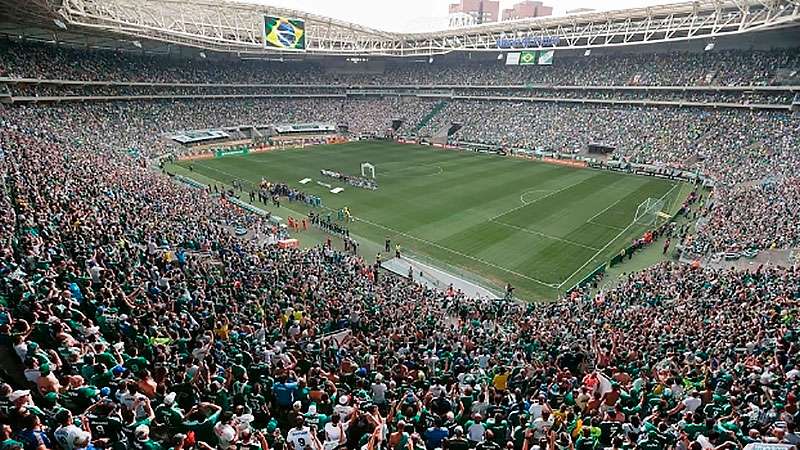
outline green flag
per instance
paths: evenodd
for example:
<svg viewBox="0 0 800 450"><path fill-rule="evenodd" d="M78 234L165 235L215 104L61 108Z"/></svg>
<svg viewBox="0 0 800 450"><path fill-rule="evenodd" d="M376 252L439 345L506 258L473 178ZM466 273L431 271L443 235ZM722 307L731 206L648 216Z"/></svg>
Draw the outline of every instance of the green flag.
<svg viewBox="0 0 800 450"><path fill-rule="evenodd" d="M552 65L553 61L554 54L554 50L546 50L541 52L539 56L538 63L540 65Z"/></svg>

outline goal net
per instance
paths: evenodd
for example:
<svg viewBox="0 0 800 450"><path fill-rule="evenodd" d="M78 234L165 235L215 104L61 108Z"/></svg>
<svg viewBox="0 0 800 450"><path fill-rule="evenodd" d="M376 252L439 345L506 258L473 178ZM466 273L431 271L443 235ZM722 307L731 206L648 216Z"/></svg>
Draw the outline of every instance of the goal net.
<svg viewBox="0 0 800 450"><path fill-rule="evenodd" d="M361 164L361 176L365 178L369 177L373 179L375 178L375 166L370 163L366 162L362 163Z"/></svg>
<svg viewBox="0 0 800 450"><path fill-rule="evenodd" d="M653 225L660 218L665 205L664 199L651 198L645 199L645 201L638 205L634 218L634 222L640 225L649 226Z"/></svg>

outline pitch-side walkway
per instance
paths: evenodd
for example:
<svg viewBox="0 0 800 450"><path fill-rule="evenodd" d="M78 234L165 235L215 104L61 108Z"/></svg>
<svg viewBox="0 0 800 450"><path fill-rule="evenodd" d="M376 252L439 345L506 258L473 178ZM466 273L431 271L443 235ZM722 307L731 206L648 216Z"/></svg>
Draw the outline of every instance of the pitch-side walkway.
<svg viewBox="0 0 800 450"><path fill-rule="evenodd" d="M417 283L422 283L431 288L445 291L452 283L453 289L459 289L471 297L489 298L493 299L502 298L499 294L456 276L436 268L422 263L413 259L404 256L401 258L394 258L382 263L382 268L401 276L407 277L409 272L409 266L413 271L413 278Z"/></svg>

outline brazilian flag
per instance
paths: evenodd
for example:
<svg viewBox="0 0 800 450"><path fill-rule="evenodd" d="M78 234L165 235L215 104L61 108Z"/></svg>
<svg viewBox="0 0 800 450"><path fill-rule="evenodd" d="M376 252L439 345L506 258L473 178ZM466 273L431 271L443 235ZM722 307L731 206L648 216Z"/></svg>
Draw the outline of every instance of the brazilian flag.
<svg viewBox="0 0 800 450"><path fill-rule="evenodd" d="M305 24L303 20L271 16L265 16L264 33L265 47L272 48L298 50L305 50Z"/></svg>
<svg viewBox="0 0 800 450"><path fill-rule="evenodd" d="M523 51L520 56L520 60L519 65L536 65L538 62L538 52L534 51Z"/></svg>

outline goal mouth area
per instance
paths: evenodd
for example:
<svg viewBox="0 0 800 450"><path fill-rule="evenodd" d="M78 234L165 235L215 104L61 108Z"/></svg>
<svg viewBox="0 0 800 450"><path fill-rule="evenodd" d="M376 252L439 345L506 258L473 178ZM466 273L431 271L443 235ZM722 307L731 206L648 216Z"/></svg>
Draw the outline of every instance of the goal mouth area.
<svg viewBox="0 0 800 450"><path fill-rule="evenodd" d="M633 220L634 223L647 226L652 225L665 216L670 217L665 213L663 211L666 204L664 198L654 198L650 197L638 205Z"/></svg>
<svg viewBox="0 0 800 450"><path fill-rule="evenodd" d="M368 162L365 162L361 163L360 168L361 176L366 178L367 177L371 177L369 178L375 179L375 166L372 164Z"/></svg>

